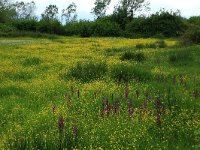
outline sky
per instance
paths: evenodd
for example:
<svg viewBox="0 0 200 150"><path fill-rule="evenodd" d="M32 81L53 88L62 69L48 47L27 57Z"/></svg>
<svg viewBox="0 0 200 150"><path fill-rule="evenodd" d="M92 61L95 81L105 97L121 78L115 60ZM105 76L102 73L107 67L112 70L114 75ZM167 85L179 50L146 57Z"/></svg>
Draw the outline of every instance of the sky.
<svg viewBox="0 0 200 150"><path fill-rule="evenodd" d="M78 19L90 19L90 20L94 19L94 16L90 13L92 8L94 7L94 4L95 0L18 0L19 1L29 2L34 1L36 4L36 8L37 6L35 13L37 16L41 16L39 15L44 12L45 8L50 4L58 5L57 6L57 8L58 6L60 13L62 9L67 8L67 7L70 3L75 2L77 6ZM181 11L181 14L182 16L187 18L191 16L196 16L200 15L200 0L147 0L150 2L150 6L151 10L150 13L154 13L158 11L162 8L164 8L167 10L171 10L176 11L177 9ZM117 4L118 0L110 0L112 1L107 12L108 14L112 12L113 11L113 7ZM16 0L12 0L12 1L16 1Z"/></svg>

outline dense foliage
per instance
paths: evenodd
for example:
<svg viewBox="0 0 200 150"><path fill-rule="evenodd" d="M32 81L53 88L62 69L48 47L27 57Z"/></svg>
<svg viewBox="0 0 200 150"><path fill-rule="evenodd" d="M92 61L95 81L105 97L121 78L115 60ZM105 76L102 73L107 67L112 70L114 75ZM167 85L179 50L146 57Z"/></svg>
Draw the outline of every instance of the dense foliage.
<svg viewBox="0 0 200 150"><path fill-rule="evenodd" d="M33 14L35 7L36 7L34 2L28 3L18 2L14 4L4 0L0 2L1 7L0 22L5 25L7 29L11 28L15 30L8 30L8 32L1 28L0 33L5 36L14 35L9 32L32 32L53 34L62 35L68 36L75 35L83 37L98 36L108 37L117 36L122 36L135 38L140 37L175 37L183 35L188 27L192 25L199 26L199 16L194 16L188 19L181 18L180 12L167 11L163 9L149 16L136 16L135 14L141 10L148 10L149 3L145 2L139 3L134 0L129 1L121 0L114 10L110 15L106 15L106 11L109 4L110 4L110 0L106 0L104 1L98 0L95 2L95 6L92 10L93 14L97 17L94 21L86 20L77 20L77 15L76 10L77 8L75 3L70 4L67 8L62 10L62 14L61 15L62 21L58 19L59 17L59 8L55 5L51 5L47 6L45 11L41 15L41 19L37 19ZM188 29L187 33L190 32Z"/></svg>

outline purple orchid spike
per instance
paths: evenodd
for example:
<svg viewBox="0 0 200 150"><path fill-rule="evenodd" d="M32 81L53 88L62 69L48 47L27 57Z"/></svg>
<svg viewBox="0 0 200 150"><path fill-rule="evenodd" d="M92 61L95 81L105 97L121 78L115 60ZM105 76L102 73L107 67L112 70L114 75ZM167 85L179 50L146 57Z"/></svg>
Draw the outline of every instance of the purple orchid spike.
<svg viewBox="0 0 200 150"><path fill-rule="evenodd" d="M106 113L108 117L110 113L110 106L108 102L108 100L106 100Z"/></svg>
<svg viewBox="0 0 200 150"><path fill-rule="evenodd" d="M58 127L60 132L63 132L64 126L64 120L63 116L60 116L58 120Z"/></svg>
<svg viewBox="0 0 200 150"><path fill-rule="evenodd" d="M116 100L114 104L114 114L117 114L119 111L119 102Z"/></svg>
<svg viewBox="0 0 200 150"><path fill-rule="evenodd" d="M133 106L132 102L133 104L132 99L130 99L129 102L129 116L133 115L134 111Z"/></svg>
<svg viewBox="0 0 200 150"><path fill-rule="evenodd" d="M160 113L157 113L156 118L156 122L158 126L161 126L161 118Z"/></svg>
<svg viewBox="0 0 200 150"><path fill-rule="evenodd" d="M56 106L57 105L53 104L52 109L53 114L57 113L56 112Z"/></svg>
<svg viewBox="0 0 200 150"><path fill-rule="evenodd" d="M142 102L139 107L140 111L140 113L141 115L143 111L143 107Z"/></svg>

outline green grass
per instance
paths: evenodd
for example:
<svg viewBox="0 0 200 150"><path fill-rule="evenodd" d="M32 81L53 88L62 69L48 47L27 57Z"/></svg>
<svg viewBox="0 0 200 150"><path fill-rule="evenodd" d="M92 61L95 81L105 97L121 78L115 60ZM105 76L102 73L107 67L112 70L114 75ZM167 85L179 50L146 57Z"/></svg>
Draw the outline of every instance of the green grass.
<svg viewBox="0 0 200 150"><path fill-rule="evenodd" d="M130 61L142 62L145 61L146 58L144 54L140 52L136 53L129 52L125 52L121 57L120 59L123 61L127 60Z"/></svg>
<svg viewBox="0 0 200 150"><path fill-rule="evenodd" d="M171 150L176 149L199 149L200 123L200 45L194 45L184 47L176 46L177 41L173 39L136 39L114 38L95 38L57 37L56 39L38 38L0 38L0 113L0 149L95 149L167 149ZM135 54L141 54L148 58L141 62L139 61L140 55L135 56ZM129 54L125 59L121 60L121 56ZM142 44L141 48L136 45Z"/></svg>
<svg viewBox="0 0 200 150"><path fill-rule="evenodd" d="M26 67L28 66L37 65L41 64L42 62L42 60L40 58L36 57L31 57L33 58L28 58L24 60L23 59L22 65Z"/></svg>

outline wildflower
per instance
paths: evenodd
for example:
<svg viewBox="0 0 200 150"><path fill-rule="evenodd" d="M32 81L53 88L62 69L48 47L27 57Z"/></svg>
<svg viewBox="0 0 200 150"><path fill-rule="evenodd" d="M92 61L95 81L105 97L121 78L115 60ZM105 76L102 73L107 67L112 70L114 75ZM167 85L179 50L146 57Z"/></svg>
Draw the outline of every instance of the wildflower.
<svg viewBox="0 0 200 150"><path fill-rule="evenodd" d="M143 105L141 103L139 108L140 110L140 114L142 114L143 109Z"/></svg>
<svg viewBox="0 0 200 150"><path fill-rule="evenodd" d="M116 100L114 104L114 114L117 114L119 111L119 102Z"/></svg>
<svg viewBox="0 0 200 150"><path fill-rule="evenodd" d="M161 126L161 120L160 113L157 113L156 118L156 122L158 126Z"/></svg>
<svg viewBox="0 0 200 150"><path fill-rule="evenodd" d="M157 98L156 103L156 107L155 105L157 112L158 113L160 114L161 112L160 111L161 107L161 103L159 98Z"/></svg>
<svg viewBox="0 0 200 150"><path fill-rule="evenodd" d="M56 112L56 106L57 105L53 104L52 109L53 114L57 113Z"/></svg>
<svg viewBox="0 0 200 150"><path fill-rule="evenodd" d="M132 99L130 99L129 102L129 114L130 116L133 115L134 111L132 103Z"/></svg>
<svg viewBox="0 0 200 150"><path fill-rule="evenodd" d="M108 102L108 100L106 100L106 113L108 117L110 113L110 106Z"/></svg>
<svg viewBox="0 0 200 150"><path fill-rule="evenodd" d="M149 93L147 91L145 95L146 96L146 100L147 102L151 102L151 97Z"/></svg>
<svg viewBox="0 0 200 150"><path fill-rule="evenodd" d="M63 116L60 116L58 120L58 127L60 132L62 132L64 128L64 120Z"/></svg>

